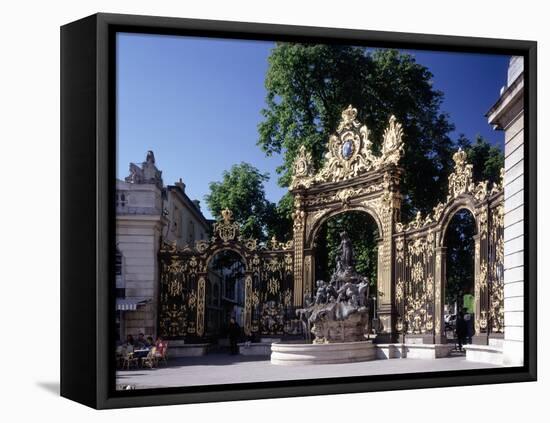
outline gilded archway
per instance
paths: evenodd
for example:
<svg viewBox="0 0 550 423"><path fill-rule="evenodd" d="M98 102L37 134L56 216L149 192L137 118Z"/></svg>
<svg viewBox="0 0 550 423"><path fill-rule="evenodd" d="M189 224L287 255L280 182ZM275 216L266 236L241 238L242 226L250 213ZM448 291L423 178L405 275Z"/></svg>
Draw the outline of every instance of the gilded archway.
<svg viewBox="0 0 550 423"><path fill-rule="evenodd" d="M474 183L472 173L472 165L467 162L466 152L459 150L452 156L455 164L448 182L448 195L445 201L436 205L431 213L423 218L419 212L409 224L397 223L395 237L396 255L395 265L396 283L396 291L395 302L398 315L396 330L406 338L419 337L425 342L445 343L443 315L446 279L446 247L444 243L445 234L450 221L459 210L466 209L471 212L476 223L477 234L474 238L475 246L474 268L475 324L475 343L487 343L490 336L501 336L503 332L503 191L502 180L489 189L489 183L485 181Z"/></svg>
<svg viewBox="0 0 550 423"><path fill-rule="evenodd" d="M399 185L401 170L397 165L403 152L403 134L401 126L392 115L384 133L380 155L373 154L368 127L357 121L357 110L350 106L342 112L342 118L335 133L329 138L323 167L316 172L313 168L311 154L302 147L294 164L293 180L290 189L294 196L294 236L295 250L294 271L295 281L294 302L298 305L303 303L304 299L312 296L314 272L314 258L313 245L316 232L322 222L332 215L348 211L359 210L370 214L378 225L381 241L379 246L378 271L378 293L379 315L384 333L391 334L393 325L392 321L394 313L392 299L393 275L392 261L393 251L392 237L395 222L399 219L401 200Z"/></svg>

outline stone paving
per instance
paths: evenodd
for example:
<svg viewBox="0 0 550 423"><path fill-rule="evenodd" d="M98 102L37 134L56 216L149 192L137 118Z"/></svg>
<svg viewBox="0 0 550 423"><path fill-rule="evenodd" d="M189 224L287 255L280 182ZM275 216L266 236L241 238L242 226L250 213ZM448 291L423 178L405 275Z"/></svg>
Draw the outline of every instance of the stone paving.
<svg viewBox="0 0 550 423"><path fill-rule="evenodd" d="M466 361L464 356L451 357L431 360L415 359L401 359L379 360L355 363L288 366L272 365L267 357L232 356L224 354L210 354L202 357L193 357L169 360L169 366L152 369L136 369L117 371L117 385L131 385L138 389L160 387L171 387L253 382L276 381L294 379L312 379L316 378L408 373L417 372L423 373L436 371L493 368L500 367L495 365Z"/></svg>

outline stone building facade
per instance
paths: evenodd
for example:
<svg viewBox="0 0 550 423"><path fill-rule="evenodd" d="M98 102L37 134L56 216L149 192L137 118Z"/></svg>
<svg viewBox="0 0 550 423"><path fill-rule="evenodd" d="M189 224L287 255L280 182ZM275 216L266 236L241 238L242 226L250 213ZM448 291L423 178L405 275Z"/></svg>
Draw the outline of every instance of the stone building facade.
<svg viewBox="0 0 550 423"><path fill-rule="evenodd" d="M159 279L158 256L161 239L177 243L178 247L199 240L207 239L210 229L210 222L202 215L198 201L192 201L185 192L185 186L181 179L172 186L163 186L162 173L156 166L154 154L150 151L142 164L131 163L129 167L130 175L123 180L116 180L116 285L117 329L119 338L124 339L129 334L136 335L140 333L153 337L157 336Z"/></svg>
<svg viewBox="0 0 550 423"><path fill-rule="evenodd" d="M524 335L524 70L523 57L512 57L508 69L507 85L502 88L499 99L487 114L488 120L495 130L503 130L505 137L505 161L504 192L505 205L504 226L504 316L505 332L503 347L503 365L523 365Z"/></svg>

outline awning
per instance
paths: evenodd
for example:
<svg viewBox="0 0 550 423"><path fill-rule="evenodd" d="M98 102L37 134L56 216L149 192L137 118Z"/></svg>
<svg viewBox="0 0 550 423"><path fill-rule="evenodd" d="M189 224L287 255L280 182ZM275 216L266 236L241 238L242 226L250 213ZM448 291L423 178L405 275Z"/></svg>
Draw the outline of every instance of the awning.
<svg viewBox="0 0 550 423"><path fill-rule="evenodd" d="M145 298L116 298L116 311L133 311L137 310L138 306L144 305L152 300Z"/></svg>

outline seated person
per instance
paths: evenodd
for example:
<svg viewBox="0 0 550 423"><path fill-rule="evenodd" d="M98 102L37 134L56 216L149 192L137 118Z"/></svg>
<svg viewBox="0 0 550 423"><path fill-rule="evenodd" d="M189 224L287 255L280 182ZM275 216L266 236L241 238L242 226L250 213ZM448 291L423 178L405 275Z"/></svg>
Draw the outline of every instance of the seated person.
<svg viewBox="0 0 550 423"><path fill-rule="evenodd" d="M149 335L146 339L146 348L150 349L155 345L152 337L150 336Z"/></svg>
<svg viewBox="0 0 550 423"><path fill-rule="evenodd" d="M162 339L159 335L155 343L156 351L155 355L158 356L163 356L166 348L166 344Z"/></svg>
<svg viewBox="0 0 550 423"><path fill-rule="evenodd" d="M135 346L135 342L133 337L130 333L128 336L127 334L127 340L125 344L126 349L128 352L132 352L133 351Z"/></svg>
<svg viewBox="0 0 550 423"><path fill-rule="evenodd" d="M139 333L136 343L137 348L142 349L146 347L146 341L145 337L143 333Z"/></svg>

